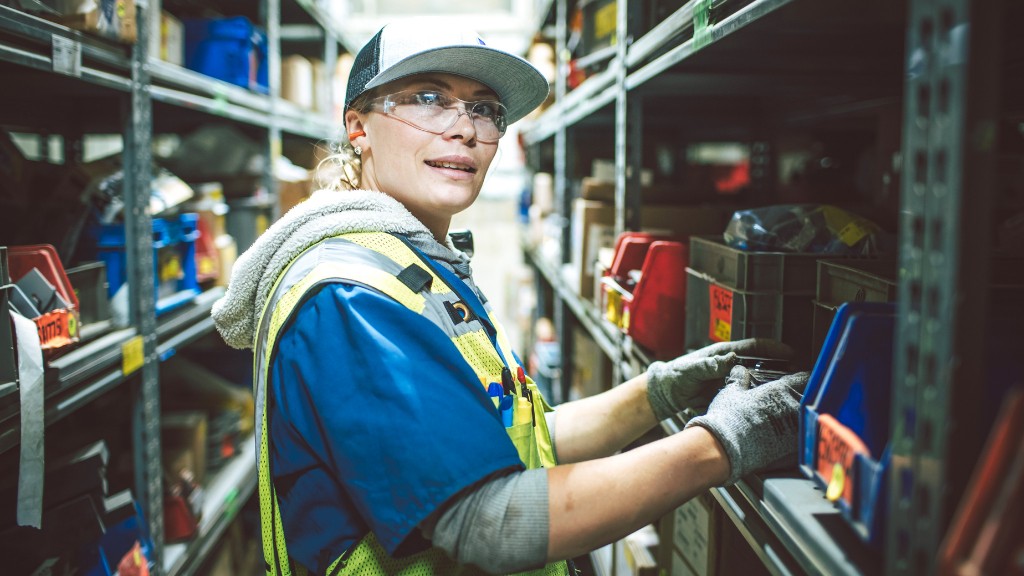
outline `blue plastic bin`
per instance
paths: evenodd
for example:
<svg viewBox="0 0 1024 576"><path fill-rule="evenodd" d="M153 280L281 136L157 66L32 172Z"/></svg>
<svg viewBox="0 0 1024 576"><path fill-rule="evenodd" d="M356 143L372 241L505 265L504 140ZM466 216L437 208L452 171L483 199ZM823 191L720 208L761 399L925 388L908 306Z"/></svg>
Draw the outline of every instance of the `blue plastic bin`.
<svg viewBox="0 0 1024 576"><path fill-rule="evenodd" d="M153 242L154 287L156 303L156 314L160 315L191 301L200 291L196 276L195 242L199 235L197 213L186 213L172 219L153 218L152 222ZM127 265L125 253L125 233L123 224L101 226L99 235L98 256L106 265L108 276L108 295L111 299L125 282L127 277ZM161 262L166 262L172 258L181 271L172 278L161 282Z"/></svg>
<svg viewBox="0 0 1024 576"><path fill-rule="evenodd" d="M269 92L268 85L267 44L265 31L253 25L245 16L215 19L184 19L185 43L185 67L215 78L265 94Z"/></svg>
<svg viewBox="0 0 1024 576"><path fill-rule="evenodd" d="M801 407L799 457L802 472L825 488L831 478L823 478L818 471L819 416L829 414L858 436L872 456L856 455L851 468L852 502L836 501L841 513L859 536L873 548L882 546L882 520L885 516L887 493L885 478L889 460L891 389L893 362L893 340L896 316L895 303L845 303L839 307L807 385Z"/></svg>

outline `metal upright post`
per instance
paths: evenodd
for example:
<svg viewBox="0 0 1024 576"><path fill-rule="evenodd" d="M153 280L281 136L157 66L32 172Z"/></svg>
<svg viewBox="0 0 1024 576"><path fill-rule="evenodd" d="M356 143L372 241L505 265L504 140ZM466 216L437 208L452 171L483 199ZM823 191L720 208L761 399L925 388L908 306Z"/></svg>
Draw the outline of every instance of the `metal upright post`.
<svg viewBox="0 0 1024 576"><path fill-rule="evenodd" d="M264 188L273 202L273 216L275 220L280 217L279 208L280 204L277 200L277 188L274 176L274 166L277 159L281 154L282 145L281 136L281 126L277 112L281 90L281 67L280 0L260 0L261 19L266 29L267 37L267 57L270 104L269 116L270 120L265 148L267 163L263 176L263 182Z"/></svg>
<svg viewBox="0 0 1024 576"><path fill-rule="evenodd" d="M899 306L894 363L892 425L893 429L886 562L886 574L933 574L936 552L982 445L981 396L977 387L985 382L986 327L990 262L990 228L994 186L999 60L1000 3L986 0L910 0L904 121Z"/></svg>
<svg viewBox="0 0 1024 576"><path fill-rule="evenodd" d="M139 8L144 12L138 16L137 40L132 49L131 90L124 115L124 149L123 153L126 250L129 297L129 317L142 339L142 361L140 381L136 390L133 415L133 433L135 464L135 498L141 503L154 549L155 573L162 574L163 545L163 521L159 369L156 348L155 290L151 216L148 211L151 181L152 112L148 63L149 36L152 32L144 7ZM131 353L126 349L126 357Z"/></svg>
<svg viewBox="0 0 1024 576"><path fill-rule="evenodd" d="M572 199L568 189L568 173L570 137L566 126L561 122L554 135L554 176L555 204L562 217L561 252L561 264L570 261L571 235L570 224L572 205ZM572 333L569 324L571 314L564 299L556 298L554 304L554 322L561 349L561 368L559 382L551 388L556 394L555 402L561 402L568 399L572 375L571 356L572 345L571 341ZM568 0L556 0L556 74L555 87L556 103L563 103L567 92L568 55L566 49L568 34ZM555 270L560 274L561 268L560 264Z"/></svg>
<svg viewBox="0 0 1024 576"><path fill-rule="evenodd" d="M616 54L611 65L616 67L615 142L616 183L615 192L615 238L627 230L639 230L640 226L642 152L642 104L639 96L630 95L625 83L628 72L626 56L635 31L634 27L638 19L635 14L640 3L624 1L617 4Z"/></svg>

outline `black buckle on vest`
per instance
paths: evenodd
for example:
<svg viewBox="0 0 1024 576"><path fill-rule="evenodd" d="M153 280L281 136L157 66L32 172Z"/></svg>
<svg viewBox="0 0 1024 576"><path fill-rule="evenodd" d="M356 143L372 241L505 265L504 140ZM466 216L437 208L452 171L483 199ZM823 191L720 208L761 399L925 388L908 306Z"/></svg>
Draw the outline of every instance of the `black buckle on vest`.
<svg viewBox="0 0 1024 576"><path fill-rule="evenodd" d="M397 279L415 293L419 292L430 286L432 282L432 277L429 272L417 264L413 263L408 266L397 275Z"/></svg>

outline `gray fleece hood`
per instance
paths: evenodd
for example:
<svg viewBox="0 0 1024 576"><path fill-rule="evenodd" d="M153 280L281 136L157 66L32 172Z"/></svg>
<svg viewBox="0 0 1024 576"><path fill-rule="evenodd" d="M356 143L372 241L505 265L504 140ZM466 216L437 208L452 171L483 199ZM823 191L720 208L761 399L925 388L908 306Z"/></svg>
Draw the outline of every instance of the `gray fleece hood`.
<svg viewBox="0 0 1024 576"><path fill-rule="evenodd" d="M238 349L253 347L259 316L277 278L287 265L310 246L324 239L345 233L362 232L382 232L403 235L429 256L468 280L470 273L467 256L453 247L448 237L444 246L437 242L429 230L398 201L384 193L364 190L344 191L321 190L288 212L259 237L254 244L236 260L225 295L214 304L212 314L216 328L227 344Z"/></svg>

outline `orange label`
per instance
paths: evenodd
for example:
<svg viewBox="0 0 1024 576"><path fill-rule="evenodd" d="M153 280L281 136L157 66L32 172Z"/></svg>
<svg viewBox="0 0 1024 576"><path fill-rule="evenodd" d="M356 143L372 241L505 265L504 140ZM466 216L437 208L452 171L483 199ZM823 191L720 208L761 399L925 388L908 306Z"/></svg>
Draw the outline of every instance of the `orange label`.
<svg viewBox="0 0 1024 576"><path fill-rule="evenodd" d="M853 504L852 495L855 479L853 475L853 458L858 454L870 455L868 448L856 434L829 414L823 414L818 417L818 436L816 469L818 474L830 484L829 492L835 495L829 499L834 501L840 497L849 504Z"/></svg>
<svg viewBox="0 0 1024 576"><path fill-rule="evenodd" d="M50 350L62 347L78 341L78 320L74 312L66 309L61 309L48 312L34 319L39 336L41 346L43 350Z"/></svg>
<svg viewBox="0 0 1024 576"><path fill-rule="evenodd" d="M732 308L733 300L733 292L712 283L709 288L710 292L710 310L709 337L714 341L720 342L731 341Z"/></svg>

